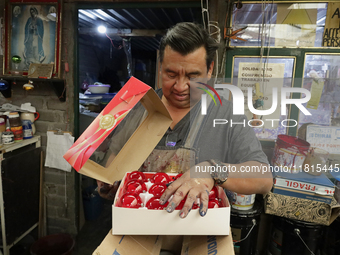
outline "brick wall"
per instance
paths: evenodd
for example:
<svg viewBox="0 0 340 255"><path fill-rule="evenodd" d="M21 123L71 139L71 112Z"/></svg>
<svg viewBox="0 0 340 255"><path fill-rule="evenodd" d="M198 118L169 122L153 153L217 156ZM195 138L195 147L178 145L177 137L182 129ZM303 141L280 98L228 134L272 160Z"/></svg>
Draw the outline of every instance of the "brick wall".
<svg viewBox="0 0 340 255"><path fill-rule="evenodd" d="M73 78L73 54L74 50L73 40L68 40L68 38L73 38L74 33L73 26L68 26L73 23L73 12L74 4L64 4L63 27L65 27L62 32L62 67L62 76L66 81L66 89L67 97L66 102L59 101L58 97L49 83L41 82L35 82L33 91L27 92L22 89L23 82L17 82L17 84L12 86L12 99L6 99L0 95L0 104L9 103L19 106L23 103L30 102L40 114L40 118L35 122L36 128L36 134L41 136L42 148L45 152L47 143L46 130L54 130L58 128L68 131L73 131L74 127ZM69 173L65 171L44 167L44 186L47 208L47 213L46 217L47 221L47 234L51 234L61 232L66 232L75 235L77 232L77 207L76 203L79 193L75 192L75 183L78 175L73 170ZM68 58L70 70L68 74L63 73L64 60ZM4 1L0 1L0 17L3 17ZM71 56L66 56L66 48ZM2 75L2 66L1 64L0 69ZM2 56L0 56L0 60L2 64Z"/></svg>

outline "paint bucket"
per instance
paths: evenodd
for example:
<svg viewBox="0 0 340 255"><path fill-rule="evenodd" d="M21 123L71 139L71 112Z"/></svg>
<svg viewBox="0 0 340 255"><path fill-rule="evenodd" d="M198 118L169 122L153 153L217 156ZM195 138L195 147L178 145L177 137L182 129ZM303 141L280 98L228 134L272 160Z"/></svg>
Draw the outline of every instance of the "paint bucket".
<svg viewBox="0 0 340 255"><path fill-rule="evenodd" d="M247 210L252 209L255 199L256 194L246 195L234 192L233 193L232 204L232 208L239 210Z"/></svg>
<svg viewBox="0 0 340 255"><path fill-rule="evenodd" d="M327 229L325 239L325 243L323 251L324 251L323 254L332 255L340 255L340 217L338 217Z"/></svg>
<svg viewBox="0 0 340 255"><path fill-rule="evenodd" d="M274 148L274 152L271 163L274 166L278 166L282 170L288 172L295 173L301 171L310 145L308 142L293 136L283 135L278 135Z"/></svg>
<svg viewBox="0 0 340 255"><path fill-rule="evenodd" d="M273 227L271 235L267 252L268 255L290 255L313 254L320 254L324 240L325 226L321 225L279 217L274 217L273 222Z"/></svg>
<svg viewBox="0 0 340 255"><path fill-rule="evenodd" d="M257 249L257 240L260 218L262 210L262 204L256 200L252 209L246 211L244 210L237 210L233 208L231 209L230 224L232 231L232 236L233 238L235 255L250 255L257 254L256 247Z"/></svg>

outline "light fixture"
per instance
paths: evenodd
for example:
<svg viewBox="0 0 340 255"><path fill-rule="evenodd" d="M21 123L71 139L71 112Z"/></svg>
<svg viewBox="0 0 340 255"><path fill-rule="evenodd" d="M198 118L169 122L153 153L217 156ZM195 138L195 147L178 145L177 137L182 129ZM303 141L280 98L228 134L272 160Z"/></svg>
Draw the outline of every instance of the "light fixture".
<svg viewBox="0 0 340 255"><path fill-rule="evenodd" d="M103 25L101 25L97 27L98 31L98 32L103 34L106 33L106 27Z"/></svg>

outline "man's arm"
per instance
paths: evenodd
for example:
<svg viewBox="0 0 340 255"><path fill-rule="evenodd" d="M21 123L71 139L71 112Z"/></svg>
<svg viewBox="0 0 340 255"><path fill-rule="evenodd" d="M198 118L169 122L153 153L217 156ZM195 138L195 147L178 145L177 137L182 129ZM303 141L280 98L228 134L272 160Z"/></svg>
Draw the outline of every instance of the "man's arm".
<svg viewBox="0 0 340 255"><path fill-rule="evenodd" d="M227 167L230 166L230 169L236 169L229 172L228 180L220 186L228 190L243 194L263 194L267 193L271 190L273 183L273 179L272 174L270 171L269 165L257 162L258 161L249 161L244 163L236 164L223 164Z"/></svg>
<svg viewBox="0 0 340 255"><path fill-rule="evenodd" d="M198 164L185 173L168 187L161 197L160 201L163 205L173 194L173 196L166 209L169 212L173 212L180 202L187 196L187 198L182 210L180 212L180 217L185 218L190 211L194 202L199 198L201 202L199 212L201 216L205 216L207 212L209 199L209 193L214 184L214 180L208 172L204 172L197 174L196 168L203 167L210 167L212 163L205 161ZM222 163L222 165L231 169L229 173L228 178L221 186L226 189L243 194L264 194L270 191L272 187L273 181L271 172L269 170L269 165L257 162L258 161L249 161L238 164L232 164ZM247 171L247 167L260 169L263 169L263 172L255 172ZM221 172L221 178L225 177L225 173ZM195 175L194 179L189 175Z"/></svg>

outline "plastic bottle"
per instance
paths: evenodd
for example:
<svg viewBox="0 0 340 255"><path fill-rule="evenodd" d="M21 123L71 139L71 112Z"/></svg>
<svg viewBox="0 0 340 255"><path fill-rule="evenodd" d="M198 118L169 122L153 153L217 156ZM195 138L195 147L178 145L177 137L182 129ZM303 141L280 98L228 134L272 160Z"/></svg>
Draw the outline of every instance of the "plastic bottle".
<svg viewBox="0 0 340 255"><path fill-rule="evenodd" d="M6 131L2 133L2 141L4 145L10 144L14 143L14 135L12 131L10 130L10 126L9 119L7 119L6 124Z"/></svg>

